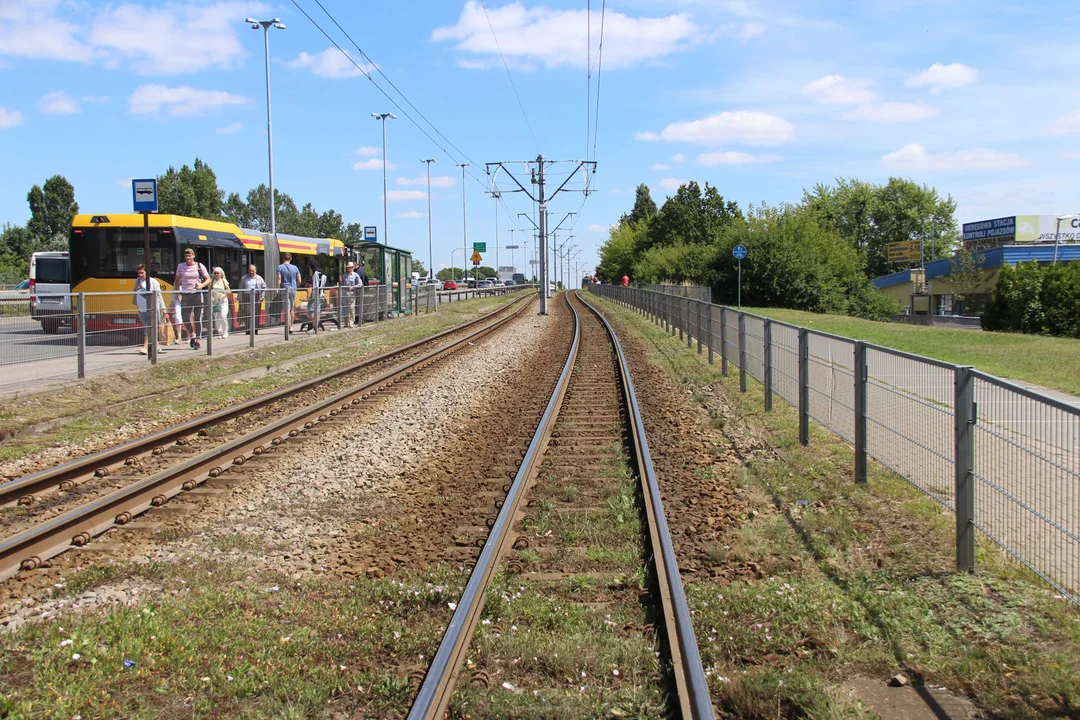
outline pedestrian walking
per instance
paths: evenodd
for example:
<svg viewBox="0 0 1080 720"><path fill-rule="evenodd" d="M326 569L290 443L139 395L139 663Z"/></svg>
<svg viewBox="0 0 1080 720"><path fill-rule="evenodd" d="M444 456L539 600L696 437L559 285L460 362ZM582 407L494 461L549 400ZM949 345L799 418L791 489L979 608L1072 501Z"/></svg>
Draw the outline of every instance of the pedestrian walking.
<svg viewBox="0 0 1080 720"><path fill-rule="evenodd" d="M228 337L228 332L230 296L231 287L225 277L223 269L219 267L214 267L213 274L210 286L211 292L212 316L213 320L212 324L215 335L224 339Z"/></svg>
<svg viewBox="0 0 1080 720"><path fill-rule="evenodd" d="M278 287L283 290L285 304L283 321L289 325L290 330L295 321L295 306L297 289L302 279L299 269L292 264L292 253L284 253L282 263L277 267Z"/></svg>
<svg viewBox="0 0 1080 720"><path fill-rule="evenodd" d="M145 264L139 264L136 268L137 278L135 282L133 296L133 304L137 307L144 332L143 344L138 353L144 355L148 354L148 344L150 332L157 332L157 327L152 327L149 309L156 306L158 318L158 324L163 323L165 307L161 291L161 285L156 278L148 278ZM149 296L153 297L153 305L148 302Z"/></svg>
<svg viewBox="0 0 1080 720"><path fill-rule="evenodd" d="M326 283L326 275L322 273L317 262L312 261L311 265L312 269L311 289L308 296L307 305L307 312L312 322L311 330L314 331L318 325L320 320L320 310L325 304L323 298L323 293Z"/></svg>
<svg viewBox="0 0 1080 720"><path fill-rule="evenodd" d="M628 287L630 283L630 280L628 276L624 274L624 276L622 276L622 286L624 287Z"/></svg>
<svg viewBox="0 0 1080 720"><path fill-rule="evenodd" d="M203 310L203 295L201 291L210 285L211 277L203 264L195 261L195 253L190 247L184 250L184 261L179 264L176 270L174 281L174 286L180 289L180 297L182 323L190 326L189 345L192 349L199 350L202 332Z"/></svg>
<svg viewBox="0 0 1080 720"><path fill-rule="evenodd" d="M181 294L176 288L171 294L172 303L170 317L171 315L171 322L174 332L174 337L171 344L176 345L181 343L183 336L187 334L185 326L182 319Z"/></svg>
<svg viewBox="0 0 1080 720"><path fill-rule="evenodd" d="M239 286L241 291L240 298L240 321L247 334L258 333L258 321L256 317L254 328L251 326L252 320L252 306L254 302L254 310L257 314L267 287L263 278L258 274L256 265L249 263L247 273L240 279Z"/></svg>
<svg viewBox="0 0 1080 720"><path fill-rule="evenodd" d="M356 264L350 260L346 265L346 272L342 282L341 294L342 312L346 328L354 327L356 323L356 291L362 292L360 275L356 271Z"/></svg>

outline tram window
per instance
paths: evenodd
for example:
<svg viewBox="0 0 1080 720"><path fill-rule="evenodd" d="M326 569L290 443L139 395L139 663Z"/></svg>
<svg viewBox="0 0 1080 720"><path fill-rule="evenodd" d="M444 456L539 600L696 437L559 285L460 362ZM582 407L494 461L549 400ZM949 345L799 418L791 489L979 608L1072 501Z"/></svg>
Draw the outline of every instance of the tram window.
<svg viewBox="0 0 1080 720"><path fill-rule="evenodd" d="M81 232L73 230L70 251L73 281L77 283L87 278L133 278L137 266L146 262L143 228L92 228ZM149 262L152 274L162 277L170 277L176 268L176 241L173 234L156 229L150 229L150 255Z"/></svg>

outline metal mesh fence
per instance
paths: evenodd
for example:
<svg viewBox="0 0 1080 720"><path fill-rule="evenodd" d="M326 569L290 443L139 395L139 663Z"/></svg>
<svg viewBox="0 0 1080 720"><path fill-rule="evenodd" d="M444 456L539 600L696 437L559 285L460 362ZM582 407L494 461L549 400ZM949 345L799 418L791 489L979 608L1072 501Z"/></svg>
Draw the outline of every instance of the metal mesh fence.
<svg viewBox="0 0 1080 720"><path fill-rule="evenodd" d="M707 302L711 302L711 287L704 286L682 285L646 284L637 287L644 290L669 295L690 298Z"/></svg>
<svg viewBox="0 0 1080 720"><path fill-rule="evenodd" d="M715 305L688 314L673 296L646 291L631 295L625 288L591 285L590 291L660 315L673 332L704 333L703 343L741 370L743 392L746 374L763 383L768 410L775 394L799 411L801 442L809 443L808 422L811 418L855 446L855 480L866 482L866 460L871 457L956 514L956 553L958 569L974 570L976 529L1073 601L1080 604L1080 402L1075 405L968 368L783 323ZM696 318L711 318L711 325Z"/></svg>

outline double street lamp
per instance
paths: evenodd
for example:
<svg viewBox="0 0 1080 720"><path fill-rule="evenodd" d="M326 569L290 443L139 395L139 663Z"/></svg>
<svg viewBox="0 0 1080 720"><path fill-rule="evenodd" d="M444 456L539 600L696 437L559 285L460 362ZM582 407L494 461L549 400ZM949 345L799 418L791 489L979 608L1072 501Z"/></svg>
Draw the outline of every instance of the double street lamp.
<svg viewBox="0 0 1080 720"><path fill-rule="evenodd" d="M274 189L273 169L272 134L271 111L270 74L269 59L269 45L268 32L271 27L283 30L287 27L278 18L262 21L248 17L245 21L251 25L252 29L264 29L264 37L266 86L267 120L268 150L269 178L270 233L276 235L276 201Z"/></svg>
<svg viewBox="0 0 1080 720"><path fill-rule="evenodd" d="M388 219L387 196L387 164L386 141L386 119L396 119L396 116L391 113L371 113L372 117L382 122L382 162L384 193L383 197L384 201L384 244L388 244Z"/></svg>

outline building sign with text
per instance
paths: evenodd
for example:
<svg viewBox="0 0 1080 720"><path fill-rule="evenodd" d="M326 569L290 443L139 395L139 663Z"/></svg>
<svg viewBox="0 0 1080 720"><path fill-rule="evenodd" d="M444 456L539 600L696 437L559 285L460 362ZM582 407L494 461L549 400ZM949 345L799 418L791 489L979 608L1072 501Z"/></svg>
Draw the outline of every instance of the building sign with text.
<svg viewBox="0 0 1080 720"><path fill-rule="evenodd" d="M1069 218L1061 220L1059 225L1056 215L1020 215L968 223L962 226L964 248L969 249L981 249L1016 243L1053 243L1072 244L1080 240L1080 219Z"/></svg>

